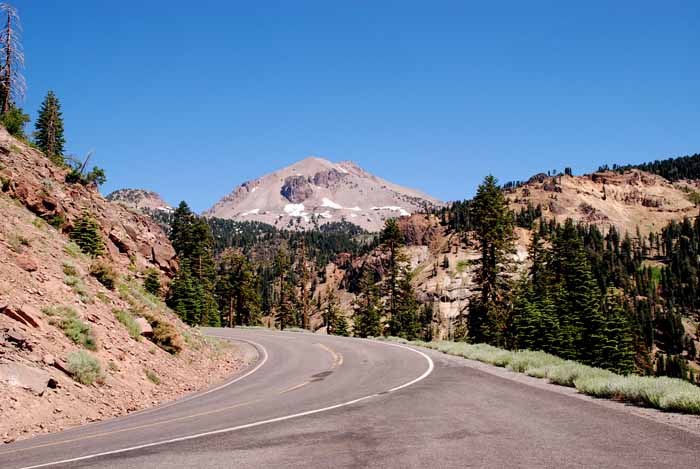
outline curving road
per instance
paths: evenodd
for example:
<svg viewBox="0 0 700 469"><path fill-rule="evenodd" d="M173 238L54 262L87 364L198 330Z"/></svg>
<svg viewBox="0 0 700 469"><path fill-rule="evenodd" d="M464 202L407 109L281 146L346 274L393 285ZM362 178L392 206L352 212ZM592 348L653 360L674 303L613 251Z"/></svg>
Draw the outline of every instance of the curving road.
<svg viewBox="0 0 700 469"><path fill-rule="evenodd" d="M215 388L154 409L0 447L0 467L112 467L117 468L192 467L558 467L697 467L700 460L700 436L593 402L500 377L466 366L466 361L434 352L364 340L299 333L284 333L253 329L244 330L210 329L209 334L250 342L258 349L259 361L243 374Z"/></svg>

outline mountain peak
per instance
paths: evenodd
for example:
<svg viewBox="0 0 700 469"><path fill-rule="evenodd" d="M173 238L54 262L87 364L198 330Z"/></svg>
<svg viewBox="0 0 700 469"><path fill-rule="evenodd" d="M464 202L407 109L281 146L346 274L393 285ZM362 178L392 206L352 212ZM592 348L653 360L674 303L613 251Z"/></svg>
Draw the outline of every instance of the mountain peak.
<svg viewBox="0 0 700 469"><path fill-rule="evenodd" d="M409 215L429 206L443 205L440 201L418 191L399 186L369 173L353 162L345 161L337 163L317 156L310 156L286 167L257 179L243 183L203 214L212 217L265 222L281 228L305 229L332 222L348 221L370 231L380 230L386 219Z"/></svg>

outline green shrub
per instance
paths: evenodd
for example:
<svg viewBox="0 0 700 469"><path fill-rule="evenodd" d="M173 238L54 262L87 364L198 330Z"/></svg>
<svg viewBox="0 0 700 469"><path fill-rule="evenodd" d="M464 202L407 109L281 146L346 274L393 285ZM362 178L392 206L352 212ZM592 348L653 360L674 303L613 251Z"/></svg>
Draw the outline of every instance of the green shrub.
<svg viewBox="0 0 700 469"><path fill-rule="evenodd" d="M78 183L84 185L94 184L99 186L105 183L107 179L104 170L96 166L87 173L83 173L79 167L71 168L65 178L65 183L74 184Z"/></svg>
<svg viewBox="0 0 700 469"><path fill-rule="evenodd" d="M81 251L91 256L98 256L104 253L104 242L100 233L100 227L96 220L85 210L82 215L76 222L69 234L70 239L80 247Z"/></svg>
<svg viewBox="0 0 700 469"><path fill-rule="evenodd" d="M145 372L146 376L149 380L150 381L156 385L158 385L162 382L160 378L154 371L146 369Z"/></svg>
<svg viewBox="0 0 700 469"><path fill-rule="evenodd" d="M25 125L30 121L30 116L24 113L22 109L12 106L8 112L0 116L0 124L4 126L10 135L17 137L21 139L26 139L26 136L24 132ZM20 151L18 147L16 151Z"/></svg>
<svg viewBox="0 0 700 469"><path fill-rule="evenodd" d="M77 313L73 308L65 306L57 306L59 307L44 308L43 312L50 316L57 317L57 320L52 320L51 324L55 325L62 329L65 335L75 343L84 347L90 350L97 350L97 342L92 330L91 326L85 323L79 318Z"/></svg>
<svg viewBox="0 0 700 469"><path fill-rule="evenodd" d="M66 218L62 215L52 215L46 218L46 222L57 230L61 230L66 223Z"/></svg>
<svg viewBox="0 0 700 469"><path fill-rule="evenodd" d="M125 326L128 332L130 337L137 341L141 339L141 330L135 319L133 315L127 311L115 309L113 312L117 320Z"/></svg>
<svg viewBox="0 0 700 469"><path fill-rule="evenodd" d="M456 269L458 273L462 273L465 269L471 265L471 262L468 260L459 260L457 263Z"/></svg>
<svg viewBox="0 0 700 469"><path fill-rule="evenodd" d="M10 189L11 179L7 177L3 176L0 175L0 189L2 192L6 192Z"/></svg>
<svg viewBox="0 0 700 469"><path fill-rule="evenodd" d="M85 323L76 317L69 317L64 319L59 323L60 328L64 331L65 335L75 343L93 351L97 349L97 343L92 330L91 326Z"/></svg>
<svg viewBox="0 0 700 469"><path fill-rule="evenodd" d="M114 290L117 278L117 276L115 272L110 265L105 262L101 261L96 261L91 264L90 269L90 274L100 282L105 287L110 290Z"/></svg>
<svg viewBox="0 0 700 469"><path fill-rule="evenodd" d="M103 378L100 364L98 360L87 352L81 350L69 354L67 361L67 369L75 380L85 385L90 385L96 382L101 382Z"/></svg>

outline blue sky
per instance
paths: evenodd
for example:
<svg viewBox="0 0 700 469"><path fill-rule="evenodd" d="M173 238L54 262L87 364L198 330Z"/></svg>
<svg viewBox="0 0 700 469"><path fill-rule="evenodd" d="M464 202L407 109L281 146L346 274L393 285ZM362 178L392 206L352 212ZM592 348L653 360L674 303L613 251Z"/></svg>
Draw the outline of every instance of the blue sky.
<svg viewBox="0 0 700 469"><path fill-rule="evenodd" d="M123 186L156 189L172 204L184 199L200 212L239 184L310 155L353 161L380 176L446 200L470 197L483 176L491 172L503 182L570 165L578 173L594 170L601 163L639 162L700 151L700 3L696 1L492 1L245 1L93 1L25 0L13 2L23 19L28 91L24 106L33 116L48 89L54 89L63 105L68 151L82 156L94 148L96 163L105 168L108 178L104 193Z"/></svg>

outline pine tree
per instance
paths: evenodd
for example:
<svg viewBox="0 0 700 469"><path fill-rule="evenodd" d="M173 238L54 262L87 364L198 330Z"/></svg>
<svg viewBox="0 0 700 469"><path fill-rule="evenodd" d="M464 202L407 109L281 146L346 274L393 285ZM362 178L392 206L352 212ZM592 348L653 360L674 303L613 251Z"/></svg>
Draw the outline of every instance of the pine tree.
<svg viewBox="0 0 700 469"><path fill-rule="evenodd" d="M471 302L469 312L469 337L474 342L487 342L497 345L505 345L510 311L507 301L507 296L510 289L508 278L511 262L509 257L513 252L513 219L507 207L507 202L494 177L489 175L479 187L471 208L471 216L476 222L476 232L480 245L481 256L480 265L475 279L481 294Z"/></svg>
<svg viewBox="0 0 700 469"><path fill-rule="evenodd" d="M188 205L185 201L181 201L179 205L175 210L170 225L170 229L169 238L177 255L181 257L187 257L191 250L190 246L191 242L191 226L194 219L194 215Z"/></svg>
<svg viewBox="0 0 700 469"><path fill-rule="evenodd" d="M590 362L596 350L596 344L595 335L602 326L601 303L600 291L593 277L590 265L579 234L571 219L568 219L556 235L553 244L552 272L555 276L555 282L559 284L558 291L563 294L557 300L558 317L561 337L560 352L564 358Z"/></svg>
<svg viewBox="0 0 700 469"><path fill-rule="evenodd" d="M634 350L632 334L625 314L624 301L624 293L611 287L606 294L605 303L605 315L602 326L595 334L596 344L596 350L591 362L595 366L602 367L621 374L627 374L634 371Z"/></svg>
<svg viewBox="0 0 700 469"><path fill-rule="evenodd" d="M380 291L373 272L368 266L364 266L362 275L359 286L359 294L356 298L354 304L354 321L353 332L355 336L366 338L367 337L377 337L382 335L381 318L381 310Z"/></svg>
<svg viewBox="0 0 700 469"><path fill-rule="evenodd" d="M420 331L420 325L418 321L418 313L419 307L411 281L411 275L406 271L401 277L399 282L397 308L389 323L391 333L396 336L411 340L416 339Z"/></svg>
<svg viewBox="0 0 700 469"><path fill-rule="evenodd" d="M328 335L334 335L349 336L347 320L340 309L339 310L337 299L332 291L329 291L327 296L326 305L323 312L323 319Z"/></svg>
<svg viewBox="0 0 700 469"><path fill-rule="evenodd" d="M69 234L70 239L78 245L83 252L91 256L101 256L105 251L104 242L100 233L100 227L96 220L91 215L89 212L85 211L75 223Z"/></svg>
<svg viewBox="0 0 700 469"><path fill-rule="evenodd" d="M193 292L199 298L193 299L197 310L183 315L188 318L190 324L209 326L220 326L220 318L214 291L216 279L216 268L213 253L214 244L210 227L204 219L194 215L185 202L181 202L174 214L170 234L170 239L176 252L181 265L187 265L187 272L183 272L183 280L187 296ZM180 297L171 291L169 305L175 309ZM189 305L189 299L183 303ZM191 290L187 282L191 284ZM171 290L176 287L171 286Z"/></svg>
<svg viewBox="0 0 700 469"><path fill-rule="evenodd" d="M237 324L244 325L253 325L259 321L260 307L261 300L258 289L258 279L248 259L241 253L230 248L222 252L216 286L216 291L219 307L223 315L223 323L232 328Z"/></svg>
<svg viewBox="0 0 700 469"><path fill-rule="evenodd" d="M35 126L35 142L39 149L43 151L48 158L56 164L63 165L64 161L63 157L65 140L64 137L64 125L59 102L53 91L49 91L41 106Z"/></svg>
<svg viewBox="0 0 700 469"><path fill-rule="evenodd" d="M161 292L161 288L160 277L159 272L155 269L148 269L144 282L144 289L149 293L155 296L160 296Z"/></svg>
<svg viewBox="0 0 700 469"><path fill-rule="evenodd" d="M386 299L384 311L391 335L397 335L401 332L397 328L402 323L394 318L399 313L400 303L400 284L403 278L407 273L406 265L408 260L402 249L404 244L403 237L397 222L395 219L390 219L385 222L385 226L380 235L381 248L384 254L383 263L385 267L386 274L383 281L384 285L384 295Z"/></svg>

